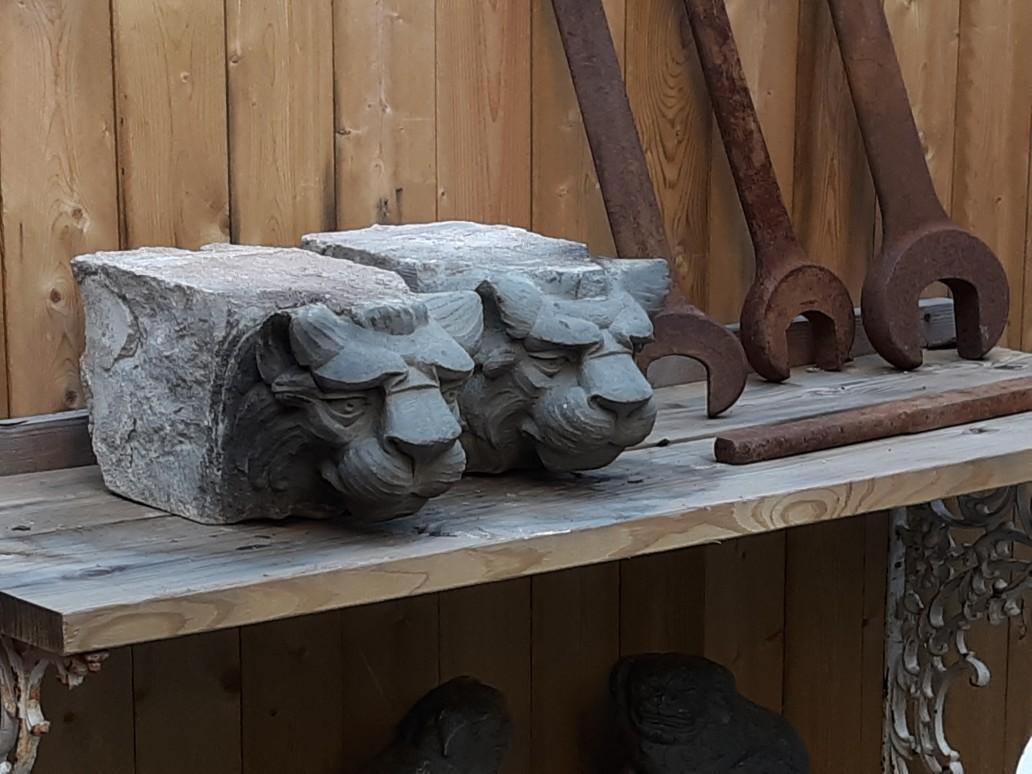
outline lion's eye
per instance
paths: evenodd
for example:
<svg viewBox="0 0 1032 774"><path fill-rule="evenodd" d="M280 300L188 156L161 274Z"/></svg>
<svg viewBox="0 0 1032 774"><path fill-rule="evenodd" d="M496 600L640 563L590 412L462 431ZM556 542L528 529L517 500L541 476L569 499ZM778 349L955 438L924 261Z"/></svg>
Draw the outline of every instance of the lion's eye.
<svg viewBox="0 0 1032 774"><path fill-rule="evenodd" d="M530 353L531 358L540 370L550 375L558 373L569 360L565 352L538 352Z"/></svg>
<svg viewBox="0 0 1032 774"><path fill-rule="evenodd" d="M346 398L334 400L330 403L334 412L344 419L350 421L355 420L363 414L368 404L368 399L360 395Z"/></svg>

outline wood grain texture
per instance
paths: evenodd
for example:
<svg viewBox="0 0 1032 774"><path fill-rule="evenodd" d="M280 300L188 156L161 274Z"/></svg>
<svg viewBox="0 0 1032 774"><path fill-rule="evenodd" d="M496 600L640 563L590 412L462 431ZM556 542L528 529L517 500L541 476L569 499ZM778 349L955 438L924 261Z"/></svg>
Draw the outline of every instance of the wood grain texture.
<svg viewBox="0 0 1032 774"><path fill-rule="evenodd" d="M862 696L862 634L865 525L863 518L854 518L805 530L795 530L788 532L785 593L785 641L784 714L802 735L810 754L813 771L843 774L871 774L860 756L845 752L860 750L863 704L855 699Z"/></svg>
<svg viewBox="0 0 1032 774"><path fill-rule="evenodd" d="M705 602L705 555L703 546L633 558L621 563L621 579L620 654L625 655L652 652L678 652L701 655L704 648Z"/></svg>
<svg viewBox="0 0 1032 774"><path fill-rule="evenodd" d="M311 0L301 3L284 3L277 0L226 0L226 17L228 68L231 217L233 242L296 245L304 233L332 229L337 215L334 190L333 24L331 0Z"/></svg>
<svg viewBox="0 0 1032 774"><path fill-rule="evenodd" d="M684 426L661 421L668 436L683 440L630 450L604 471L564 482L517 476L465 480L410 519L381 525L375 535L354 533L326 523L215 526L195 524L108 496L121 507L136 507L137 518L111 520L100 502L84 512L67 500L51 502L49 518L59 523L81 515L81 528L40 534L18 533L0 539L5 561L0 568L0 631L58 650L81 651L273 619L675 549L1024 481L1032 451L1028 445L1027 414L979 423L977 433L965 426L823 452L818 466L807 456L746 466L721 466L712 460L712 423L685 409L700 392L700 384L663 390L661 414L681 412ZM837 373L800 371L787 385L756 384L727 423L769 421L810 413L816 401L835 409L831 399L856 402L858 393L873 401L907 386L911 393L937 389L942 380L961 379L966 383L1011 378L1032 367L1032 357L1000 350L989 362L950 361L948 353L931 353L928 366L911 375L888 370L872 357ZM83 484L83 494L103 498L98 477Z"/></svg>
<svg viewBox="0 0 1032 774"><path fill-rule="evenodd" d="M704 655L727 666L735 675L739 691L748 698L775 711L782 709L785 608L785 532L773 532L705 547L705 634Z"/></svg>
<svg viewBox="0 0 1032 774"><path fill-rule="evenodd" d="M0 2L0 156L4 160L0 188L6 336L6 362L14 365L8 373L9 412L15 416L75 408L83 404L77 363L82 346L82 314L75 284L68 267L69 258L81 253L119 246L109 3L105 0Z"/></svg>
<svg viewBox="0 0 1032 774"><path fill-rule="evenodd" d="M873 251L875 224L875 195L843 66L826 0L800 0L800 12L794 172L793 219L797 233L811 260L832 267L845 282L856 302Z"/></svg>
<svg viewBox="0 0 1032 774"><path fill-rule="evenodd" d="M229 239L229 220L225 56L225 22L223 5L201 0L113 0L112 5L118 124L118 150L125 246L172 245L189 248Z"/></svg>
<svg viewBox="0 0 1032 774"><path fill-rule="evenodd" d="M533 83L532 228L540 233L587 242L591 251L601 255L616 255L615 248L563 47L559 33L551 0L532 0L533 26ZM607 0L605 7L617 55L623 60L624 44L625 0Z"/></svg>
<svg viewBox="0 0 1032 774"><path fill-rule="evenodd" d="M1026 41L1032 36L1032 6L1022 0L966 0L961 5L961 29L957 83L956 132L952 216L962 225L969 228L994 250L1007 271L1013 293L1008 329L1001 343L1020 341L1023 328L1023 304L1017 290L1023 286L1028 186L1030 121L1032 117L1032 61Z"/></svg>
<svg viewBox="0 0 1032 774"><path fill-rule="evenodd" d="M531 10L529 1L507 2L500 0L436 0L437 175L438 217L443 220L467 219L529 227L531 220Z"/></svg>
<svg viewBox="0 0 1032 774"><path fill-rule="evenodd" d="M334 81L336 112L336 211L338 228L356 228L374 224L433 221L437 211L435 3L400 0L339 0L334 3Z"/></svg>
<svg viewBox="0 0 1032 774"><path fill-rule="evenodd" d="M350 691L345 679L342 642L341 615L337 610L328 613L268 623L240 629L240 650L242 713L241 738L244 774L264 774L268 772L309 772L316 774L342 771L346 728L343 715L343 697Z"/></svg>
<svg viewBox="0 0 1032 774"><path fill-rule="evenodd" d="M689 300L698 305L705 305L708 294L708 190L711 143L711 113L701 69L691 45L690 34L682 34L681 25L688 23L680 0L635 0L633 12L627 13L625 39L625 65L627 89L653 182L663 214L677 282Z"/></svg>
<svg viewBox="0 0 1032 774"><path fill-rule="evenodd" d="M238 630L228 630L163 642L151 643L133 648L133 687L135 715L136 774L181 774L188 771L200 774L238 774L242 773L240 639ZM184 744L184 734L188 735L189 742Z"/></svg>
<svg viewBox="0 0 1032 774"><path fill-rule="evenodd" d="M531 763L532 693L531 580L517 579L453 590L440 596L440 677L442 682L456 676L469 675L497 688L505 695L513 724L512 745L501 770L502 774L537 774Z"/></svg>
<svg viewBox="0 0 1032 774"><path fill-rule="evenodd" d="M96 464L86 425L88 418L86 410L73 410L56 414L46 414L14 419L0 420L0 476Z"/></svg>
<svg viewBox="0 0 1032 774"><path fill-rule="evenodd" d="M112 652L104 662L101 672L91 676L80 686L71 691L51 675L44 681L41 700L45 715L51 723L51 729L40 746L34 774L135 774L134 723L131 650L126 648Z"/></svg>
<svg viewBox="0 0 1032 774"><path fill-rule="evenodd" d="M865 522L864 531L863 616L861 621L860 706L861 716L858 755L861 771L880 771L883 748L885 686L885 653L890 514L879 511L859 517Z"/></svg>
<svg viewBox="0 0 1032 774"><path fill-rule="evenodd" d="M796 76L799 0L730 0L726 5L742 63L786 206L791 213L794 178ZM708 223L709 227L709 247L707 263L713 267L708 289L707 311L720 322L738 321L742 302L754 275L753 250L717 124L713 121Z"/></svg>
<svg viewBox="0 0 1032 774"><path fill-rule="evenodd" d="M344 685L342 700L344 747L342 772L356 772L391 741L395 728L410 707L423 695L437 685L439 676L438 594L350 608L341 612L342 621Z"/></svg>
<svg viewBox="0 0 1032 774"><path fill-rule="evenodd" d="M604 771L609 758L604 741L609 733L608 676L620 654L620 576L618 563L605 564L537 576L532 581L532 754L530 770L536 774L560 774Z"/></svg>

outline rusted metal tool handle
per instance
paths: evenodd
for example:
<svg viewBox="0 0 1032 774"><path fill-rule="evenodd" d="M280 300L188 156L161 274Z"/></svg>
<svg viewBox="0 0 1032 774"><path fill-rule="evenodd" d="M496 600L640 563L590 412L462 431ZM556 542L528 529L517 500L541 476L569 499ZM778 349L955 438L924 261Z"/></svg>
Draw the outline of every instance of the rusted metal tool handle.
<svg viewBox="0 0 1032 774"><path fill-rule="evenodd" d="M601 0L553 0L554 8L616 248L619 257L671 257L660 208L648 171L646 159L638 136L621 69Z"/></svg>
<svg viewBox="0 0 1032 774"><path fill-rule="evenodd" d="M616 248L620 258L662 257L673 263L661 212L652 184L607 21L602 0L553 0L553 6L575 89ZM687 301L677 287L675 277L674 288L667 302L669 308L655 319L655 340L639 354L638 363L644 370L656 359L677 354L697 360L705 366L708 375L707 414L713 418L734 404L744 389L748 370L743 350L736 336Z"/></svg>
<svg viewBox="0 0 1032 774"><path fill-rule="evenodd" d="M713 107L755 252L759 272L766 264L786 259L800 250L780 189L739 55L723 0L685 0L684 3L710 94Z"/></svg>
<svg viewBox="0 0 1032 774"><path fill-rule="evenodd" d="M947 216L937 196L928 168L881 0L828 0L857 116L861 129L872 174L882 210L886 240L931 221L945 220Z"/></svg>
<svg viewBox="0 0 1032 774"><path fill-rule="evenodd" d="M714 452L717 461L732 464L746 464L839 447L872 440L917 433L1010 415L1032 410L1032 377L1023 377L975 387L892 401L862 408L845 410L776 425L746 428L725 433L716 438Z"/></svg>

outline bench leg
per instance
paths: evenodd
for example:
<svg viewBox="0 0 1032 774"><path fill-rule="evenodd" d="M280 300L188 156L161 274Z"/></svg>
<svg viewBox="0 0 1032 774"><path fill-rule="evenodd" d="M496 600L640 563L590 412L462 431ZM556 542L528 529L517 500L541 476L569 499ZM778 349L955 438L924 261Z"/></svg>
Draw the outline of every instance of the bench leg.
<svg viewBox="0 0 1032 774"><path fill-rule="evenodd" d="M40 700L41 683L52 665L55 669L59 680L71 689L81 684L87 674L98 671L107 654L103 653L64 657L45 652L6 637L0 637L0 774L29 774L34 766L41 737L49 730L50 725L43 715Z"/></svg>
<svg viewBox="0 0 1032 774"><path fill-rule="evenodd" d="M919 771L963 773L960 753L949 745L944 728L944 714L949 691L958 679L966 679L976 686L985 686L990 680L990 668L966 645L966 633L979 620L998 625L1022 614L1024 595L1032 589L1032 560L1016 555L1015 547L1032 545L1032 484L1027 484L902 508L894 510L887 616L887 692L885 718L885 771L900 774Z"/></svg>

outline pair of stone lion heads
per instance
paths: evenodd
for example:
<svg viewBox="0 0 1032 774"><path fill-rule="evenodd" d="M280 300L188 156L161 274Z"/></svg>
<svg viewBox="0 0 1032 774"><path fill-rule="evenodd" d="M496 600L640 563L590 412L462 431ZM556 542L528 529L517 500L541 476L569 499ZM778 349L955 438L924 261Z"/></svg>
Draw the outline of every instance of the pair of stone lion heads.
<svg viewBox="0 0 1032 774"><path fill-rule="evenodd" d="M603 292L548 292L530 279L509 274L483 280L475 290L420 294L412 301L339 315L323 305L313 305L276 313L265 322L253 343L255 371L244 378L238 418L236 484L268 488L269 496L296 500L290 510L300 515L347 515L356 520L377 521L415 512L429 498L442 493L465 472L486 473L540 467L556 471L590 470L611 463L622 450L643 440L652 429L656 411L651 387L633 362L633 354L653 336L649 313L659 309L667 288L622 281L623 271L611 270Z"/></svg>

